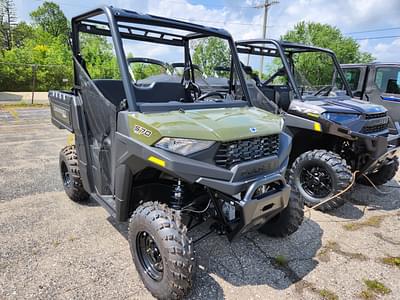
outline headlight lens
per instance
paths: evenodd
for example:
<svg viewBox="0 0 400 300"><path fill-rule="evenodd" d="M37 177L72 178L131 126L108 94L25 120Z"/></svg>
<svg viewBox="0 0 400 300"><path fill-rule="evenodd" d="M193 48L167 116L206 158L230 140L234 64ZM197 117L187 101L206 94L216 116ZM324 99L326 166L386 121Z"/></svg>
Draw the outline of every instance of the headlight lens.
<svg viewBox="0 0 400 300"><path fill-rule="evenodd" d="M334 113L323 113L321 116L324 118L339 124L345 123L359 119L362 116L358 114Z"/></svg>
<svg viewBox="0 0 400 300"><path fill-rule="evenodd" d="M282 116L280 120L280 129L282 130L284 126L284 117Z"/></svg>
<svg viewBox="0 0 400 300"><path fill-rule="evenodd" d="M216 142L212 141L208 141L198 140L179 138L171 138L167 137L162 139L154 145L157 147L171 152L177 153L183 155L189 155L206 149L212 146Z"/></svg>

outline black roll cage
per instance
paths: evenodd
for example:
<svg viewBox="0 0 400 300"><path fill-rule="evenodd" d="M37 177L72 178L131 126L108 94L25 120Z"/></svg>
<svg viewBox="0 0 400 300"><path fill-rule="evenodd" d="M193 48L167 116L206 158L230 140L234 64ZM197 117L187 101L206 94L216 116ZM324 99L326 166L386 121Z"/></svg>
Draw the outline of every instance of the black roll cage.
<svg viewBox="0 0 400 300"><path fill-rule="evenodd" d="M281 59L289 79L289 83L294 91L299 100L304 101L293 75L291 67L293 65L291 61L292 59L292 55L296 53L309 52L323 52L329 55L333 60L335 67L335 72L338 72L344 84L347 94L352 98L352 92L346 80L342 69L334 52L328 49L295 43L280 41L272 39L254 39L250 40L242 40L236 42L237 52L244 54L264 56L280 57ZM266 47L272 44L275 48Z"/></svg>
<svg viewBox="0 0 400 300"><path fill-rule="evenodd" d="M134 89L131 82L131 78L125 52L123 46L122 39L134 40L184 47L185 51L185 65L190 68L193 77L193 67L190 56L189 45L189 41L193 39L203 38L212 36L221 38L228 41L231 53L232 61L236 68L241 86L248 105L251 105L250 97L243 72L240 66L240 62L232 36L225 30L186 22L137 12L123 9L115 8L111 6L103 6L72 18L72 33L71 35L73 56L81 63L79 35L80 32L111 37L113 42L119 68L127 100L129 110L134 111L138 110ZM142 28L123 24L119 24L119 22L169 28L192 32L187 35L182 35L150 29L146 27ZM80 84L76 66L74 67L75 87L75 94L79 89ZM104 15L108 21L102 21L91 19L101 15ZM231 79L230 84L230 90L231 92L233 83Z"/></svg>

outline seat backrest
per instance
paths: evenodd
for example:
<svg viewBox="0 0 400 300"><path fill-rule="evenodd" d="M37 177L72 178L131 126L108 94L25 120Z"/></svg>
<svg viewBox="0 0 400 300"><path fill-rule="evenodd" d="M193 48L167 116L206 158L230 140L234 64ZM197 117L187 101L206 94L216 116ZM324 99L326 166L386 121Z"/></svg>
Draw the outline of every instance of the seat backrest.
<svg viewBox="0 0 400 300"><path fill-rule="evenodd" d="M279 107L285 111L287 111L289 108L291 101L293 98L293 93L289 87L287 86L275 86L276 97L275 99L276 103Z"/></svg>
<svg viewBox="0 0 400 300"><path fill-rule="evenodd" d="M120 80L104 79L100 79L98 80L93 80L93 81L96 86L106 98L118 108L120 104L121 101L126 98L125 92L122 81Z"/></svg>
<svg viewBox="0 0 400 300"><path fill-rule="evenodd" d="M179 82L174 82L155 82L147 86L134 86L135 95L138 102L151 103L164 102L175 101L179 101L185 99L186 95L184 86Z"/></svg>
<svg viewBox="0 0 400 300"><path fill-rule="evenodd" d="M183 86L180 82L154 82L147 86L141 86L133 85L137 103L138 102L151 103L175 101L179 101L185 99L186 95L185 90ZM123 85L122 80L101 79L99 80L93 80L93 81L97 87L105 97L118 108L121 101L126 98L126 96Z"/></svg>
<svg viewBox="0 0 400 300"><path fill-rule="evenodd" d="M259 88L261 89L261 90L268 99L272 101L275 101L275 89L273 87L267 86L263 86Z"/></svg>

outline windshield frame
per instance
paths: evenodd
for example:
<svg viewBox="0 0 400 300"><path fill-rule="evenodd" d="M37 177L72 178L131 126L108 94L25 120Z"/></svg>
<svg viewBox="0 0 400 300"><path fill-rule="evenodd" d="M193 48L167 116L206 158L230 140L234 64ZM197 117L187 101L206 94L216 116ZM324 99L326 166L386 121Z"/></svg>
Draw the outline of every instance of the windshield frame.
<svg viewBox="0 0 400 300"><path fill-rule="evenodd" d="M294 43L285 42L271 39L257 39L253 40L249 40L237 41L236 44L238 53L250 54L267 57L280 57L287 74L289 83L291 85L296 96L299 100L304 101L302 94L294 77L291 67L292 65L289 59L290 56L296 53L317 52L322 52L328 54L331 58L335 67L334 73L337 73L340 77L343 83L348 96L353 97L351 90L334 52L328 49ZM275 48L268 47L266 46L271 44Z"/></svg>
<svg viewBox="0 0 400 300"><path fill-rule="evenodd" d="M110 6L104 6L72 18L72 32L71 41L73 53L75 63L81 63L82 59L80 51L79 33L87 33L102 36L111 37L114 48L125 93L129 111L140 111L132 82L132 78L123 45L123 39L177 46L184 47L185 57L184 56L186 66L190 67L192 75L194 70L190 56L189 43L191 40L210 37L215 37L224 39L229 47L231 58L231 64L235 67L231 69L231 77L235 71L244 97L243 101L249 106L252 106L250 96L240 62L232 36L228 32L223 29L219 29L152 15L143 14L128 10L115 8ZM75 84L74 92L76 95L80 85L79 78L77 70L77 66L74 66ZM167 29L187 31L191 33L185 35L181 35L162 31L163 28ZM96 18L103 15L107 21L98 21ZM232 80L229 87L229 92L235 90ZM159 28L155 31L153 27ZM139 30L141 34L137 33Z"/></svg>

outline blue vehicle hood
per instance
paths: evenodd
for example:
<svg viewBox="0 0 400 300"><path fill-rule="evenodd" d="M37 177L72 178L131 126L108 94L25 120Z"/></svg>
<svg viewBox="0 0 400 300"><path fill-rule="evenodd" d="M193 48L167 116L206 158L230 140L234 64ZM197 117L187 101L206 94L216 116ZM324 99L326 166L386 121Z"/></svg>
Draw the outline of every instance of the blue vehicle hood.
<svg viewBox="0 0 400 300"><path fill-rule="evenodd" d="M314 98L308 97L303 100L305 101L293 100L289 110L300 110L296 108L305 108L310 111L314 110L319 113L330 112L335 113L366 114L383 113L387 111L383 106L379 105L371 104L361 100L353 99L349 97L338 97L320 98L322 97Z"/></svg>

